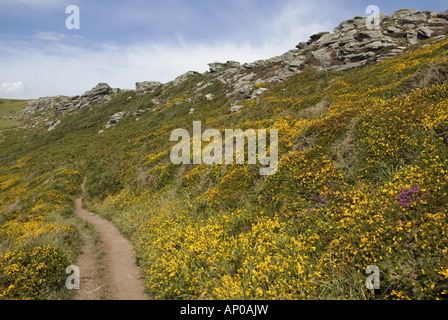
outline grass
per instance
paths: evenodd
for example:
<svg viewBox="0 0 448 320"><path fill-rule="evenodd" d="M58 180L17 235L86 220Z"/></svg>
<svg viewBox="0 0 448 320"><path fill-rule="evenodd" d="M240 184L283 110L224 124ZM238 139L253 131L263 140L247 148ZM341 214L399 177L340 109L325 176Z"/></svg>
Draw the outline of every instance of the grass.
<svg viewBox="0 0 448 320"><path fill-rule="evenodd" d="M12 167L2 167L1 172L1 191L0 196L1 210L0 240L2 244L0 274L0 297L4 299L58 299L70 297L71 293L64 289L65 270L77 256L81 246L81 241L79 236L78 221L74 216L73 209L72 197L79 192L80 174L72 170L55 170L42 175L35 175L30 167L30 158L24 158L17 161L16 165Z"/></svg>
<svg viewBox="0 0 448 320"><path fill-rule="evenodd" d="M0 130L5 129L16 127L18 123L17 120L21 115L21 111L26 107L26 101L20 100L0 99ZM15 119L9 119L13 117ZM5 121L5 117L7 118Z"/></svg>

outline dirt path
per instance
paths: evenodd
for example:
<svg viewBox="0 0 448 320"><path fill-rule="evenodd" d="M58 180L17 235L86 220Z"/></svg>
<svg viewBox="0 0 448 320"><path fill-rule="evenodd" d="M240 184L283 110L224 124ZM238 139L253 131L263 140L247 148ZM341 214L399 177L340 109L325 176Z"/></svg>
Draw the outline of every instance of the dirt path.
<svg viewBox="0 0 448 320"><path fill-rule="evenodd" d="M101 280L100 273L98 266L98 262L96 259L100 253L101 249L95 245L94 241L90 235L86 234L84 236L84 244L82 249L82 253L78 259L77 265L80 269L80 277L81 289L77 293L75 300L101 300L101 293L106 289L103 284Z"/></svg>
<svg viewBox="0 0 448 320"><path fill-rule="evenodd" d="M92 225L101 238L102 242L102 248L105 252L103 259L103 280L107 288L108 293L116 300L149 300L149 297L145 294L144 289L143 282L140 275L140 270L136 264L136 258L130 242L124 238L117 228L109 221L82 208L82 199L77 199L75 211L77 215L87 222ZM83 253L80 257L79 261L81 289L78 294L77 300L98 300L100 292L102 288L98 270L97 257L98 251L95 247L93 239L89 236L83 248Z"/></svg>

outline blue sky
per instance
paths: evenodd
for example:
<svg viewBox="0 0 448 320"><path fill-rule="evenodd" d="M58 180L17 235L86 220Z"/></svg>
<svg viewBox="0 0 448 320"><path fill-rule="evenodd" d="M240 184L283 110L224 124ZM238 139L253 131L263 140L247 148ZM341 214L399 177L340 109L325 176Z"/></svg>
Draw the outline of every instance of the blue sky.
<svg viewBox="0 0 448 320"><path fill-rule="evenodd" d="M84 93L100 82L107 82L113 87L134 89L135 82L150 80L166 82L185 72L192 70L202 72L208 70L207 62L235 60L244 63L279 55L291 49L314 33L322 31L331 31L342 21L357 15L366 15L366 6L377 5L381 11L390 14L401 8L413 8L419 10L443 11L448 9L448 0L405 1L359 0L326 0L320 1L296 0L84 0L0 0L0 98L35 98L62 94L70 96ZM67 30L66 25L66 8L71 4L80 8L80 30Z"/></svg>

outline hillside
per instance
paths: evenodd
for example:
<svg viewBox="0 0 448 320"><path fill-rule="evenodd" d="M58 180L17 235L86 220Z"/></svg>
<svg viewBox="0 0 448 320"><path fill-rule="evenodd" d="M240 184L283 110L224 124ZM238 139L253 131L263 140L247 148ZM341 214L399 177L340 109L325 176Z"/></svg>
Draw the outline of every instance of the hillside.
<svg viewBox="0 0 448 320"><path fill-rule="evenodd" d="M237 62L212 63L207 73L189 72L166 84L151 82L137 83L136 90L114 89L103 83L78 97L52 97L29 101L17 128L0 133L0 299L71 299L73 293L65 289L65 267L76 263L81 248L84 225L74 214L74 197L82 193L80 186L85 177L85 199L88 209L110 219L135 246L138 262L144 273L147 292L157 299L440 299L448 297L448 81L448 14L402 10L390 16L383 16L382 30L367 30L364 17L356 17L344 22L331 33L319 33L282 56L243 65ZM173 165L169 154L176 143L170 141L171 132L185 128L192 135L194 121L202 121L202 130L217 129L224 135L226 129L278 129L278 172L269 176L260 175L260 164L191 164ZM374 264L381 272L381 289L376 296L366 289L366 269Z"/></svg>
<svg viewBox="0 0 448 320"><path fill-rule="evenodd" d="M17 121L21 116L21 112L26 106L26 101L16 100L4 99L0 99L0 130L5 129L12 128L18 125Z"/></svg>

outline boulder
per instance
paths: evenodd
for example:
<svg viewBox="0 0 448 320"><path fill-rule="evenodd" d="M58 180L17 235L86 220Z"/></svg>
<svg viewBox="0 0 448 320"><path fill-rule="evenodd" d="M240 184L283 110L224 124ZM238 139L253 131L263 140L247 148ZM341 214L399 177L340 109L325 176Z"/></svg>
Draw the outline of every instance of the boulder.
<svg viewBox="0 0 448 320"><path fill-rule="evenodd" d="M135 115L133 116L137 117L141 117L146 111L147 110L139 110L133 114Z"/></svg>
<svg viewBox="0 0 448 320"><path fill-rule="evenodd" d="M369 50L374 50L374 51L387 47L395 46L393 44L387 43L380 41L374 41L369 43L364 46L364 49ZM370 53L372 53L371 51Z"/></svg>
<svg viewBox="0 0 448 320"><path fill-rule="evenodd" d="M277 75L277 76L272 77L269 81L270 82L282 81L287 79L297 73L292 71L288 68L280 71Z"/></svg>
<svg viewBox="0 0 448 320"><path fill-rule="evenodd" d="M296 72L301 70L302 69L307 58L304 56L300 56L294 59L294 60L290 62L288 67L291 72Z"/></svg>
<svg viewBox="0 0 448 320"><path fill-rule="evenodd" d="M136 85L136 92L142 92L147 93L152 92L160 86L163 84L161 82L153 81L145 81L143 82L137 82Z"/></svg>
<svg viewBox="0 0 448 320"><path fill-rule="evenodd" d="M227 61L226 63L222 63L216 62L208 64L210 69L211 74L212 73L215 73L222 70L229 68L237 68L241 67L241 64L239 62L233 61Z"/></svg>
<svg viewBox="0 0 448 320"><path fill-rule="evenodd" d="M326 48L322 48L313 52L312 55L315 59L319 60L321 65L324 67L328 67L332 64L333 60L333 58L331 55L331 51L328 51L330 50Z"/></svg>
<svg viewBox="0 0 448 320"><path fill-rule="evenodd" d="M377 30L368 30L370 31L365 31L359 32L355 35L355 39L359 41L378 41L385 40L385 36L381 31Z"/></svg>
<svg viewBox="0 0 448 320"><path fill-rule="evenodd" d="M237 68L241 67L241 64L239 62L235 61L227 61L225 65L227 66L225 67L233 68Z"/></svg>
<svg viewBox="0 0 448 320"><path fill-rule="evenodd" d="M434 17L436 18L432 18L428 20L428 23L432 25L443 25L448 23L447 19L440 18Z"/></svg>
<svg viewBox="0 0 448 320"><path fill-rule="evenodd" d="M215 73L225 68L225 64L224 63L220 63L217 62L208 64L209 66L209 68L211 73Z"/></svg>
<svg viewBox="0 0 448 320"><path fill-rule="evenodd" d="M106 125L106 129L108 129L113 126L114 126L124 117L126 113L124 112L121 112L114 114L110 119L108 123Z"/></svg>
<svg viewBox="0 0 448 320"><path fill-rule="evenodd" d="M331 33L327 32L319 32L319 33L312 35L307 43L308 46L313 43L317 41L323 37L324 35L328 35Z"/></svg>
<svg viewBox="0 0 448 320"><path fill-rule="evenodd" d="M295 47L300 50L307 48L305 47L307 47L307 43L305 42L301 42Z"/></svg>
<svg viewBox="0 0 448 320"><path fill-rule="evenodd" d="M355 17L342 22L339 26L334 29L335 33L348 31L352 29L365 27L366 23L367 17L363 16L357 16Z"/></svg>
<svg viewBox="0 0 448 320"><path fill-rule="evenodd" d="M344 57L344 61L349 64L352 63L354 63L366 60L375 56L375 53L373 52L360 52L362 53L350 54L352 55L347 55Z"/></svg>
<svg viewBox="0 0 448 320"><path fill-rule="evenodd" d="M405 32L400 28L394 26L390 26L385 29L384 33L392 37L404 37L406 36L406 32Z"/></svg>
<svg viewBox="0 0 448 320"><path fill-rule="evenodd" d="M410 45L414 45L418 43L419 41L418 35L416 31L412 30L407 33L407 40L409 44Z"/></svg>
<svg viewBox="0 0 448 320"><path fill-rule="evenodd" d="M340 47L352 42L355 42L355 36L358 32L356 29L355 30L351 30L347 32L340 33L340 36L338 40L338 44Z"/></svg>
<svg viewBox="0 0 448 320"><path fill-rule="evenodd" d="M417 37L420 39L426 39L431 38L432 34L433 36L434 31L429 28L425 26L419 27Z"/></svg>
<svg viewBox="0 0 448 320"><path fill-rule="evenodd" d="M269 90L266 88L259 88L255 90L252 94L252 98L253 98L257 97L261 95L265 92Z"/></svg>
<svg viewBox="0 0 448 320"><path fill-rule="evenodd" d="M445 11L438 13L437 12L437 17L443 19L448 20L448 10L445 10Z"/></svg>
<svg viewBox="0 0 448 320"><path fill-rule="evenodd" d="M245 63L244 65L243 63L243 68L248 69L252 69L256 67L256 64L254 63Z"/></svg>
<svg viewBox="0 0 448 320"><path fill-rule="evenodd" d="M243 86L239 89L239 93L245 97L243 98L250 99L252 96L253 86L249 84Z"/></svg>
<svg viewBox="0 0 448 320"><path fill-rule="evenodd" d="M261 60L259 60L257 61L243 64L242 67L246 69L251 69L261 66L265 65L265 61Z"/></svg>
<svg viewBox="0 0 448 320"><path fill-rule="evenodd" d="M331 46L338 42L338 35L336 34L332 34L328 33L328 34L323 35L320 39L316 41L316 44L320 46Z"/></svg>
<svg viewBox="0 0 448 320"><path fill-rule="evenodd" d="M401 9L396 11L392 14L392 18L396 19L412 15L420 12L414 9Z"/></svg>
<svg viewBox="0 0 448 320"><path fill-rule="evenodd" d="M193 71L189 71L185 73L178 77L173 80L172 84L173 86L177 86L183 83L191 77L192 76L197 75L200 73Z"/></svg>
<svg viewBox="0 0 448 320"><path fill-rule="evenodd" d="M242 106L234 106L230 109L231 113L235 113L239 111L243 108L245 107Z"/></svg>
<svg viewBox="0 0 448 320"><path fill-rule="evenodd" d="M46 124L45 126L48 127L48 132L55 130L55 128L62 122L59 120L57 121L53 121Z"/></svg>
<svg viewBox="0 0 448 320"><path fill-rule="evenodd" d="M91 90L86 92L82 97L86 97L90 99L95 98L99 96L107 95L112 93L112 88L106 83L99 83L98 85Z"/></svg>
<svg viewBox="0 0 448 320"><path fill-rule="evenodd" d="M413 24L421 22L426 21L428 17L427 14L423 13L413 9L402 9L397 11L392 14L392 19L395 19L398 23L403 24Z"/></svg>

